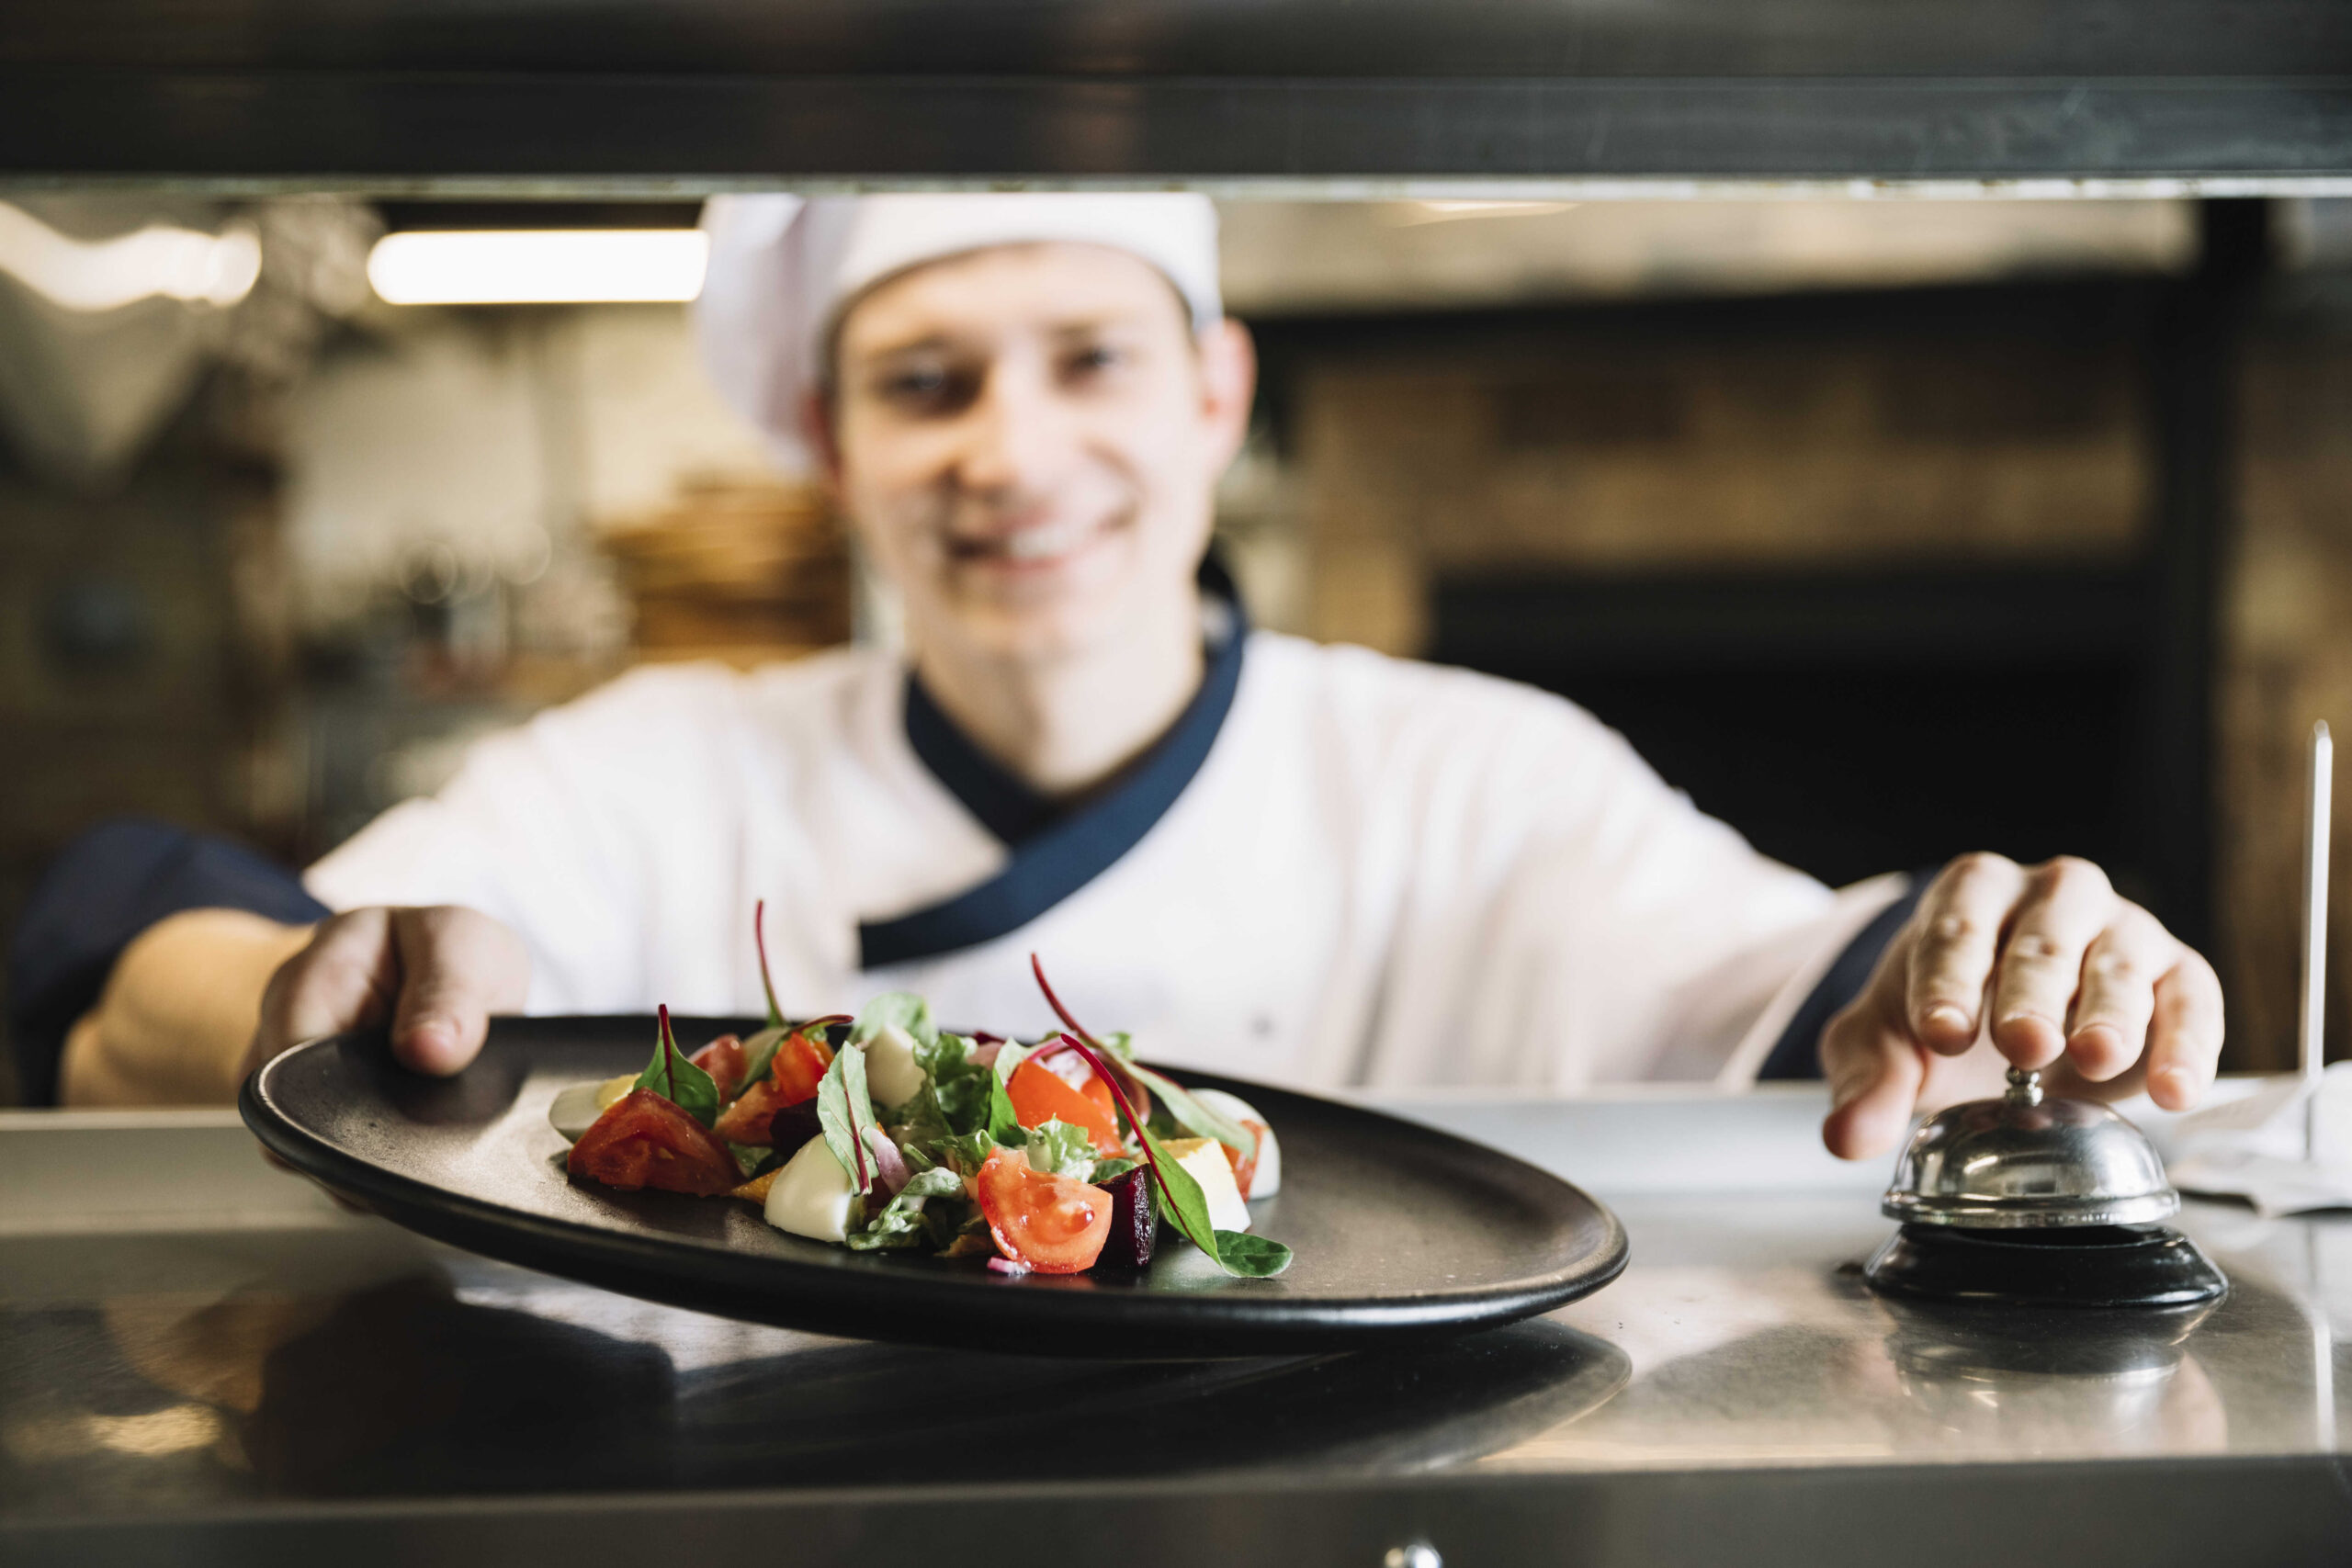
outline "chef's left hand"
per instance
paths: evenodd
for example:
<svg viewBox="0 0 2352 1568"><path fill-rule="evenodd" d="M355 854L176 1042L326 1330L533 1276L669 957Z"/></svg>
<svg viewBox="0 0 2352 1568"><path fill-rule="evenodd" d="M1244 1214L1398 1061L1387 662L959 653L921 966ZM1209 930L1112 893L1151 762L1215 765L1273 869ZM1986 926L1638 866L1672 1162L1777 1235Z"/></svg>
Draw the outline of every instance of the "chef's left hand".
<svg viewBox="0 0 2352 1568"><path fill-rule="evenodd" d="M2188 1109L2213 1079L2223 1036L2223 998L2213 968L2142 908L2118 896L2098 865L2064 857L2028 868L1995 854L1971 854L1945 867L1883 955L1868 987L1824 1029L1820 1057L1834 1101L1823 1141L1839 1157L1864 1158L1890 1151L1916 1114L1998 1092L2007 1066L2043 1070L2045 1089L2054 1096L2114 1100L2143 1089L2165 1110Z"/></svg>

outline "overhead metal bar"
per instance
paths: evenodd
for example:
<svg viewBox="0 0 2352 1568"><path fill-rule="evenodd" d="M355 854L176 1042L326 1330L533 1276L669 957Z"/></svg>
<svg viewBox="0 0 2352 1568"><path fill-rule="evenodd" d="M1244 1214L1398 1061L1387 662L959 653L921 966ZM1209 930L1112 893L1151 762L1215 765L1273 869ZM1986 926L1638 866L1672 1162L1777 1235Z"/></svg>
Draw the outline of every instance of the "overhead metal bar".
<svg viewBox="0 0 2352 1568"><path fill-rule="evenodd" d="M605 190L677 195L752 185L1178 182L1225 187L1315 188L1697 181L1928 184L2091 182L2216 192L2311 188L2352 178L2352 7L2326 0L1466 0L1441 6L1398 0L20 0L0 24L0 179L144 179L422 190L599 182Z"/></svg>

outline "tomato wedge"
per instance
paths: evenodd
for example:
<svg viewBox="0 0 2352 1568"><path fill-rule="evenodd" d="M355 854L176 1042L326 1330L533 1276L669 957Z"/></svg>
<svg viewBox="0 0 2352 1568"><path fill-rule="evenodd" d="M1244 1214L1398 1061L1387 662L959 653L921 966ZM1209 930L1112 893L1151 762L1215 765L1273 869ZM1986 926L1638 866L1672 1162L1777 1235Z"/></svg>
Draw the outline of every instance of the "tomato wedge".
<svg viewBox="0 0 2352 1568"><path fill-rule="evenodd" d="M1251 1131L1256 1141L1251 1152L1246 1156L1229 1145L1221 1145L1233 1171L1239 1196L1246 1200L1250 1196L1252 1180L1258 1162L1258 1150L1262 1148L1271 1132L1264 1122L1244 1117L1240 1124Z"/></svg>
<svg viewBox="0 0 2352 1568"><path fill-rule="evenodd" d="M772 1124L775 1112L785 1106L785 1100L772 1078L764 1078L750 1087L722 1111L713 1128L720 1137L731 1143L754 1146L772 1146Z"/></svg>
<svg viewBox="0 0 2352 1568"><path fill-rule="evenodd" d="M694 1054L689 1060L707 1074L714 1079L721 1104L734 1098L748 1067L748 1058L740 1039L732 1033L721 1036Z"/></svg>
<svg viewBox="0 0 2352 1568"><path fill-rule="evenodd" d="M1001 1254L1040 1273L1076 1273L1093 1266L1110 1235L1114 1206L1110 1194L1075 1179L1035 1171L1022 1152L998 1148L983 1165L975 1180L978 1202Z"/></svg>
<svg viewBox="0 0 2352 1568"><path fill-rule="evenodd" d="M796 1032L780 1043L772 1060L770 1074L747 1089L723 1112L715 1125L718 1135L730 1142L753 1146L772 1146L771 1127L775 1111L813 1098L833 1055L829 1044Z"/></svg>
<svg viewBox="0 0 2352 1568"><path fill-rule="evenodd" d="M822 1034L796 1032L780 1043L772 1060L768 1080L778 1085L782 1105L795 1104L816 1096L820 1084L834 1057L834 1052Z"/></svg>
<svg viewBox="0 0 2352 1568"><path fill-rule="evenodd" d="M639 1088L608 1108L572 1147L566 1161L568 1173L621 1190L648 1188L707 1197L729 1191L742 1182L741 1168L720 1137L671 1101L650 1090Z"/></svg>
<svg viewBox="0 0 2352 1568"><path fill-rule="evenodd" d="M1034 1127L1056 1119L1084 1130L1099 1154L1117 1155L1121 1149L1115 1116L1107 1104L1109 1089L1099 1078L1090 1079L1090 1088L1100 1088L1102 1100L1071 1088L1069 1084L1041 1064L1029 1060L1015 1069L1007 1083L1007 1092L1016 1117L1023 1127Z"/></svg>

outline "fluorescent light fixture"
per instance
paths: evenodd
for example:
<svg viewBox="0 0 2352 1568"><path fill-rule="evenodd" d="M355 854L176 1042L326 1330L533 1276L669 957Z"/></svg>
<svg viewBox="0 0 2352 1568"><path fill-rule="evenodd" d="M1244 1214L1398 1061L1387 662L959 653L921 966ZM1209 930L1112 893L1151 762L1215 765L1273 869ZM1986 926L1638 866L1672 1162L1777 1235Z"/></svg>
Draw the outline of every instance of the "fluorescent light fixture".
<svg viewBox="0 0 2352 1568"><path fill-rule="evenodd" d="M415 231L388 234L372 248L367 268L370 283L382 299L396 305L664 302L689 301L699 296L707 258L707 236L695 229L629 231Z"/></svg>
<svg viewBox="0 0 2352 1568"><path fill-rule="evenodd" d="M218 235L158 223L107 240L85 242L62 234L22 209L0 202L0 269L66 310L90 314L114 310L148 298L162 297L225 308L239 303L255 285L261 267L261 244L249 226L232 225Z"/></svg>
<svg viewBox="0 0 2352 1568"><path fill-rule="evenodd" d="M1403 221L1408 225L1470 220L1544 216L1567 210L1579 204L1572 201L1452 199L1426 199L1414 202Z"/></svg>

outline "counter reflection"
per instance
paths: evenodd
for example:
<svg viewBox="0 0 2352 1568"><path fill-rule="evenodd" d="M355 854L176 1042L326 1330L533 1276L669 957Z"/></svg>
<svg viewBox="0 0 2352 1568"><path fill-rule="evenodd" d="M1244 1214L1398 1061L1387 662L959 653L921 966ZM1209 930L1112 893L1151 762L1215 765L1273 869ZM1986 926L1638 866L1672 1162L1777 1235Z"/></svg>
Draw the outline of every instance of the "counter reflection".
<svg viewBox="0 0 2352 1568"><path fill-rule="evenodd" d="M148 1237L0 1243L15 1279L81 1279L96 1291L0 1305L0 1507L34 1517L142 1513L252 1500L842 1486L1033 1478L1037 1452L1080 1450L1091 1478L1250 1470L1419 1472L1461 1463L1576 1420L1616 1393L1631 1371L1624 1353L1596 1337L1543 1319L1425 1348L1348 1355L1206 1362L1095 1362L974 1354L824 1338L654 1306L387 1235L381 1255L295 1232L243 1249L271 1285L156 1292L138 1288L157 1266Z"/></svg>

